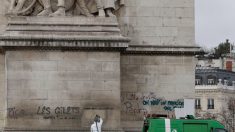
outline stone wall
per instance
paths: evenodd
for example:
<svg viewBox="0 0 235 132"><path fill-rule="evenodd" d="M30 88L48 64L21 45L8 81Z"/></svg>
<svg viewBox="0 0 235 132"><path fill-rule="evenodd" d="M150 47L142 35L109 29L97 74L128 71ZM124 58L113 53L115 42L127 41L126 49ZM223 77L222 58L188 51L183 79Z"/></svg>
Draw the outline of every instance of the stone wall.
<svg viewBox="0 0 235 132"><path fill-rule="evenodd" d="M194 46L195 42L194 41L195 37L194 28L194 0L147 0L149 1L143 0L125 0L126 4L119 12L119 20L120 24L123 34L132 38L131 44L138 45L151 45L172 46Z"/></svg>
<svg viewBox="0 0 235 132"><path fill-rule="evenodd" d="M4 126L5 119L6 107L6 96L5 81L5 56L1 54L0 57L0 132L1 130Z"/></svg>
<svg viewBox="0 0 235 132"><path fill-rule="evenodd" d="M7 6L5 6L9 3L5 0L1 2L0 9L0 35L2 32L2 30L3 32L6 26L7 21L6 20L5 13L7 9Z"/></svg>
<svg viewBox="0 0 235 132"><path fill-rule="evenodd" d="M4 126L5 115L6 107L5 109L6 103L5 105L6 101L6 96L5 92L6 94L5 87L5 56L2 54L0 54L0 132ZM5 15L6 6L3 5L8 2L4 1L6 0L2 1L1 0L2 4L0 4L0 35L4 30L6 26L6 19L4 13Z"/></svg>
<svg viewBox="0 0 235 132"><path fill-rule="evenodd" d="M179 48L194 46L194 0L125 0L125 6L120 9L117 13L122 34L131 38L131 46L136 45L141 45L142 47L137 47L142 51L141 55L133 50L128 48L123 52L99 52L94 50L90 51L62 51L58 50L52 51L47 49L43 50L20 50L12 51L6 50L5 55L1 55L0 60L0 78L0 128L4 123L4 119L7 119L5 127L19 129L71 129L88 128L92 122L95 114L99 114L105 119L104 128L108 127L113 129L123 127L133 132L135 130L140 131L143 123L143 118L145 114L166 114L171 117L174 116L173 106L179 108L184 107L181 100L194 98L194 75L195 61L193 57L194 51L190 49L181 49ZM0 31L3 31L6 25L6 18L4 17L5 5L1 3L0 8ZM145 46L158 46L148 51L143 48ZM7 118L4 117L4 113L7 109ZM7 79L3 76L7 72ZM7 101L7 108L4 106ZM5 59L7 63L5 69ZM5 88L5 81L7 84Z"/></svg>
<svg viewBox="0 0 235 132"><path fill-rule="evenodd" d="M75 52L23 51L6 51L7 70L8 114L6 128L23 129L68 129L89 128L93 121L95 114L99 114L104 120L104 128L114 129L120 127L120 53L116 52Z"/></svg>
<svg viewBox="0 0 235 132"><path fill-rule="evenodd" d="M194 78L195 60L193 57L181 56L153 56L131 55L126 55L121 57L121 87L122 95L121 93L122 101L122 122L123 127L136 127L138 123L141 128L142 124L142 121L145 114L158 114L167 115L171 117L174 116L174 110L170 107L174 107L169 102L167 106L167 101L175 102L173 101L179 102L176 107L180 108L181 99L189 99L194 97ZM154 103L146 103L146 101L154 101ZM162 103L166 101L166 104Z"/></svg>
<svg viewBox="0 0 235 132"><path fill-rule="evenodd" d="M142 128L142 121L145 114L161 114L171 116L169 117L175 116L171 107L163 104L167 102L181 102L181 99L190 99L194 98L194 85L195 59L191 56L180 55L173 52L177 51L175 47L188 47L195 46L194 12L194 0L147 0L149 1L141 0L126 0L125 6L121 8L117 14L122 34L131 38L130 46L141 46L133 50L135 54L128 54L121 56L121 90L122 108L121 112L122 126L131 131L135 130L130 128ZM153 51L162 49L163 54L151 54ZM150 48L149 52L145 51L149 46ZM163 48L173 48L168 51ZM136 54L137 51L142 51L141 54ZM180 105L176 107L185 107ZM151 104L153 101L154 105Z"/></svg>

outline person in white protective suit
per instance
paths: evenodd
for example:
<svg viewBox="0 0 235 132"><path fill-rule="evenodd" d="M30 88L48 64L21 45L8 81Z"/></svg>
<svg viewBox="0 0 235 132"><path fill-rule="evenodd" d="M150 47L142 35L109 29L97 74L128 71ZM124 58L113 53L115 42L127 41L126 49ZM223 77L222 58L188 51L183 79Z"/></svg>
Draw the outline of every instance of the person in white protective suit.
<svg viewBox="0 0 235 132"><path fill-rule="evenodd" d="M94 120L94 122L91 126L91 132L102 132L101 128L103 123L103 122L102 118L98 115L97 114Z"/></svg>

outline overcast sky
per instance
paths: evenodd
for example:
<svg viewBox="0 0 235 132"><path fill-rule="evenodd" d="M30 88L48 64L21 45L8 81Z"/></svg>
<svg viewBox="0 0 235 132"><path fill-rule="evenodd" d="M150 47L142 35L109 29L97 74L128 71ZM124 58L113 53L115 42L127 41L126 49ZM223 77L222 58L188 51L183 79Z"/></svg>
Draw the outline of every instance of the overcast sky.
<svg viewBox="0 0 235 132"><path fill-rule="evenodd" d="M213 47L217 46L220 42L224 42L226 38L227 39L231 40L230 41L235 43L235 0L195 0L195 4L196 28L196 43L204 47Z"/></svg>

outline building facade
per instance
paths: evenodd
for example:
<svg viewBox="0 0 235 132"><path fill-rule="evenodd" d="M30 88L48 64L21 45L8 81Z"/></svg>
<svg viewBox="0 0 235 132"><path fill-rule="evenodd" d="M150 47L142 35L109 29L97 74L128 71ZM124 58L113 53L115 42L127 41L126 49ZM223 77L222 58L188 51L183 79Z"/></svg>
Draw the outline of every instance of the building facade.
<svg viewBox="0 0 235 132"><path fill-rule="evenodd" d="M224 70L210 67L197 67L196 70L195 91L196 95L195 100L195 104L196 116L199 118L210 118L215 119L219 121L224 124L227 128L227 129L231 131L234 130L234 123L235 95L235 77L234 79L235 73L233 72Z"/></svg>
<svg viewBox="0 0 235 132"><path fill-rule="evenodd" d="M223 85L224 84L225 84L229 86L232 86L235 80L235 72L233 72L217 68L209 67L196 67L195 78L195 84L198 85L215 85L219 84L219 79Z"/></svg>
<svg viewBox="0 0 235 132"><path fill-rule="evenodd" d="M66 10L67 16L48 17L46 16L36 16L39 10L43 10L42 3L36 1L35 5L29 3L25 3L23 10L32 5L26 16L20 12L14 16L9 17L5 15L8 11L10 3L6 0L0 6L0 28L1 32L0 43L1 49L0 62L0 129L8 131L13 131L18 130L22 131L79 130L84 130L88 131L95 114L99 114L104 120L103 131L141 131L144 116L147 114L158 114L165 115L169 117L175 117L175 108L182 109L183 113L187 103L183 100L191 100L195 98L194 82L195 60L194 55L199 52L199 48L195 47L194 36L194 0L124 0L124 5L117 9L115 13L116 17L83 17L76 15L76 11L70 12L66 4Z"/></svg>
<svg viewBox="0 0 235 132"><path fill-rule="evenodd" d="M212 56L204 57L206 56L200 57L198 57L197 67L211 67L219 69L227 70L228 71L233 71L234 73L235 69L235 64L234 57L235 59L234 55L235 55L233 51L231 53L223 56L224 57L216 58Z"/></svg>

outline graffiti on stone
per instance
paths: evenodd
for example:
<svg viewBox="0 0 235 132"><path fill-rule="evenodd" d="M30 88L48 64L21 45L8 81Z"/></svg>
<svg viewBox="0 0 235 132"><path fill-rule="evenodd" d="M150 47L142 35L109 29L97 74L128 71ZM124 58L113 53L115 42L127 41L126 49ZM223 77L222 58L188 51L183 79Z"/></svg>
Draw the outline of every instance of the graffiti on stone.
<svg viewBox="0 0 235 132"><path fill-rule="evenodd" d="M158 97L153 93L133 93L123 92L121 98L122 105L121 110L122 116L122 120L143 120L143 117L147 115L148 114L167 114L172 115L173 112L174 114L174 109L177 108L183 108L184 106L184 101L183 99L171 100L167 100L163 98Z"/></svg>
<svg viewBox="0 0 235 132"><path fill-rule="evenodd" d="M18 109L15 107L10 107L12 108L8 108L7 111L7 117L13 119L17 119L21 116L24 115L22 116L26 115L26 113L24 109Z"/></svg>
<svg viewBox="0 0 235 132"><path fill-rule="evenodd" d="M143 100L143 105L146 106L162 106L164 110L169 111L174 111L175 108L183 108L184 106L184 100L180 99L171 101L162 99L150 99L148 100Z"/></svg>
<svg viewBox="0 0 235 132"><path fill-rule="evenodd" d="M80 117L80 107L70 107L72 106L64 107L59 107L61 106L56 107L42 106L38 106L36 109L32 108L29 110L27 110L23 108L12 107L7 109L7 114L9 119L17 119L21 117L24 118L28 117L32 118L36 118L41 119L39 118L46 119L53 119L57 120L68 119L79 119Z"/></svg>
<svg viewBox="0 0 235 132"><path fill-rule="evenodd" d="M147 109L143 108L140 108L142 107L138 104L140 103L136 103L128 102L128 101L124 103L124 106L125 110L123 110L127 113L136 114L144 113L142 114L147 114Z"/></svg>
<svg viewBox="0 0 235 132"><path fill-rule="evenodd" d="M41 106L43 107L39 106L37 110L37 114L40 115L47 115L51 114L51 108L46 106Z"/></svg>
<svg viewBox="0 0 235 132"><path fill-rule="evenodd" d="M37 110L37 115L41 115L43 118L44 119L79 119L80 115L80 107L56 107L54 108L46 106L39 106Z"/></svg>

